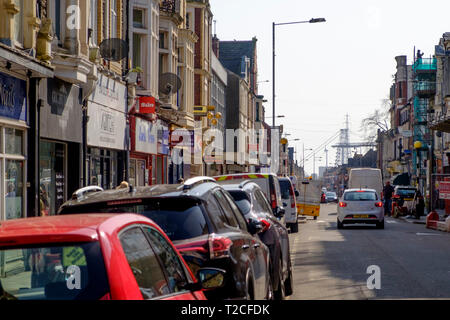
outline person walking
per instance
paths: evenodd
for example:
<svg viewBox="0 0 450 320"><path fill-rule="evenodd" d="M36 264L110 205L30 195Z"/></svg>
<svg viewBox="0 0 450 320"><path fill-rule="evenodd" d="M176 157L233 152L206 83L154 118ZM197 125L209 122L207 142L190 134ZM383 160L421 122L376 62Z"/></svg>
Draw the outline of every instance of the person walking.
<svg viewBox="0 0 450 320"><path fill-rule="evenodd" d="M384 201L384 207L385 215L390 216L391 216L392 200L392 196L394 192L394 187L391 186L390 181L386 181L386 183L383 189L382 194L382 198Z"/></svg>

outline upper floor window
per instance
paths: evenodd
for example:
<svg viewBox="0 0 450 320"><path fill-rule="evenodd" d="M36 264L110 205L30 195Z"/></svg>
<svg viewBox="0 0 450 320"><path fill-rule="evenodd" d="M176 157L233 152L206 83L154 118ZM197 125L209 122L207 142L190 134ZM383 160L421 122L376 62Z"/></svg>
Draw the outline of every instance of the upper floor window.
<svg viewBox="0 0 450 320"><path fill-rule="evenodd" d="M133 10L133 27L142 29L145 28L145 9L135 8Z"/></svg>
<svg viewBox="0 0 450 320"><path fill-rule="evenodd" d="M14 45L17 46L22 47L23 45L23 27L24 13L23 15L24 7L24 0L14 0L14 3L16 6L20 11L20 12L14 15Z"/></svg>

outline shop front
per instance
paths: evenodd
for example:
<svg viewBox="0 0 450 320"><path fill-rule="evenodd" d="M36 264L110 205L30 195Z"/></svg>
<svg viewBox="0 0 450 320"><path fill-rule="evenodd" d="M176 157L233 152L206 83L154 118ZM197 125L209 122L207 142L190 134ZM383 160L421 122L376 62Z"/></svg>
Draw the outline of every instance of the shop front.
<svg viewBox="0 0 450 320"><path fill-rule="evenodd" d="M26 187L25 179L26 175L26 155L27 117L27 80L20 79L6 73L0 72L0 142L0 179L0 205L1 209L0 216L0 220L21 218L26 216Z"/></svg>
<svg viewBox="0 0 450 320"><path fill-rule="evenodd" d="M105 189L112 189L119 185L121 181L125 180L127 168L127 134L126 117L127 111L126 86L118 81L101 74L99 77L97 86L94 92L90 97L88 101L88 108L87 141L86 174L89 185L94 185L99 186Z"/></svg>
<svg viewBox="0 0 450 320"><path fill-rule="evenodd" d="M168 128L166 123L161 120L150 121L138 116L130 115L131 133L131 145L130 162L129 181L132 185L139 186L143 186L159 184L166 184L168 181L168 155L169 151L168 142Z"/></svg>
<svg viewBox="0 0 450 320"><path fill-rule="evenodd" d="M42 205L41 214L48 215L54 215L62 204L70 198L71 194L81 186L81 153L82 131L82 107L80 99L80 87L56 78L45 80L40 88L41 92L40 96L45 97L45 102L41 108L40 125L39 164L40 189Z"/></svg>

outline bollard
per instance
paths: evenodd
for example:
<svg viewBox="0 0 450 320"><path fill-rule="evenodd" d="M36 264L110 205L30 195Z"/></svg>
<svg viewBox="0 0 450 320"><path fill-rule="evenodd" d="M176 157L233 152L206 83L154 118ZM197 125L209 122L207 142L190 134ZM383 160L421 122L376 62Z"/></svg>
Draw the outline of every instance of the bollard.
<svg viewBox="0 0 450 320"><path fill-rule="evenodd" d="M439 216L437 212L436 211L432 211L427 215L426 220L426 227L432 229L437 229L437 223L439 220Z"/></svg>

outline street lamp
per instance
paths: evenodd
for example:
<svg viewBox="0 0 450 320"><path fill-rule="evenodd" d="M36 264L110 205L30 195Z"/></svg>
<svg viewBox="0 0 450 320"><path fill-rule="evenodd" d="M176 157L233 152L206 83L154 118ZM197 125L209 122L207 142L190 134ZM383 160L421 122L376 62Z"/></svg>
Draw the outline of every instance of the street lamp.
<svg viewBox="0 0 450 320"><path fill-rule="evenodd" d="M312 18L311 20L305 21L290 22L284 23L277 23L273 22L272 30L273 36L273 78L272 82L273 90L273 113L271 114L275 115L275 55L275 27L281 25L299 24L304 23L317 23L326 22L325 18ZM273 119L273 123L272 127L275 128L275 116Z"/></svg>

